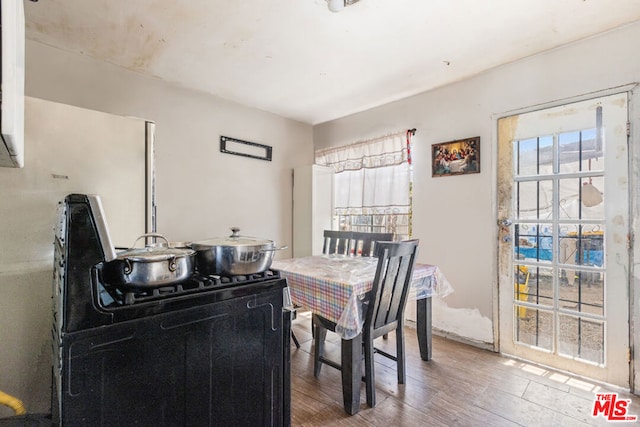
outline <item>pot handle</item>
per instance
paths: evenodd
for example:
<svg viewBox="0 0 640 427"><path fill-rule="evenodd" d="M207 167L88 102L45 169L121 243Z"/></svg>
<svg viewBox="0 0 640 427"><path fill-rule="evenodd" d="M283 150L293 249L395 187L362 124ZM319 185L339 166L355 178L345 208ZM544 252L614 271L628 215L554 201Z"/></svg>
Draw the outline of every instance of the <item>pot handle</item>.
<svg viewBox="0 0 640 427"><path fill-rule="evenodd" d="M132 272L133 268L131 261L129 258L125 258L124 261L125 265L123 269L124 274L128 276Z"/></svg>
<svg viewBox="0 0 640 427"><path fill-rule="evenodd" d="M132 246L132 248L134 248L136 244L140 239L149 237L160 238L164 240L167 244L167 246L169 246L169 242L167 238L163 235L158 233L145 233L137 238Z"/></svg>
<svg viewBox="0 0 640 427"><path fill-rule="evenodd" d="M177 270L176 256L169 258L168 267L169 271L174 272Z"/></svg>
<svg viewBox="0 0 640 427"><path fill-rule="evenodd" d="M260 249L259 252L261 253L266 252L270 252L274 251L283 250L288 248L288 245L286 245L276 248L264 249Z"/></svg>

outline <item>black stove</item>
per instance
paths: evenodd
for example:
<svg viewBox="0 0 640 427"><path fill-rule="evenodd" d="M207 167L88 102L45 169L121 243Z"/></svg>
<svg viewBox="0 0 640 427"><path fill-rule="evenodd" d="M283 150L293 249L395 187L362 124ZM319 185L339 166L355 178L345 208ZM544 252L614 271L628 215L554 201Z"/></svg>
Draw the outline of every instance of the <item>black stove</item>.
<svg viewBox="0 0 640 427"><path fill-rule="evenodd" d="M193 274L186 280L166 286L143 288L118 288L102 280L102 268L115 255L99 198L95 196L71 194L61 203L55 241L55 253L53 303L53 389L52 408L54 423L66 426L126 426L290 425L290 379L289 364L290 317L287 281L271 270L257 274L230 277Z"/></svg>

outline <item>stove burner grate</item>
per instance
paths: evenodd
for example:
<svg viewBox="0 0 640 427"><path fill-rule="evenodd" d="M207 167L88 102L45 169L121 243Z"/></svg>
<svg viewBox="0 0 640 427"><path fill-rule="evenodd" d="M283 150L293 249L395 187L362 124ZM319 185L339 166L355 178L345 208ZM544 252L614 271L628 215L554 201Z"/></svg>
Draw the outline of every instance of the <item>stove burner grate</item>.
<svg viewBox="0 0 640 427"><path fill-rule="evenodd" d="M101 303L106 307L125 306L141 303L166 299L216 289L220 289L270 280L280 278L279 272L270 270L264 272L246 275L228 276L211 275L207 276L201 275L196 273L186 280L175 284L151 288L140 288L122 289L118 287L104 283L102 280L97 280L105 292L100 292Z"/></svg>

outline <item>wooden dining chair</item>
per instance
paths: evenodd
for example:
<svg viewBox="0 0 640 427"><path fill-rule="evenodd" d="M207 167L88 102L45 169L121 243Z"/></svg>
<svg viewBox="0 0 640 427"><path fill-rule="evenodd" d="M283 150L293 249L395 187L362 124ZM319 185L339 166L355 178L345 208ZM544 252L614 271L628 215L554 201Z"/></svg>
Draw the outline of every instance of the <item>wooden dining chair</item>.
<svg viewBox="0 0 640 427"><path fill-rule="evenodd" d="M324 230L324 235L323 254L347 254L352 236L352 231L332 230Z"/></svg>
<svg viewBox="0 0 640 427"><path fill-rule="evenodd" d="M362 334L367 402L368 406L374 407L376 403L375 392L374 352L396 361L398 384L404 384L406 380L404 337L403 331L404 321L404 313L419 244L418 240L399 242L380 242L377 246L376 253L378 257L377 269L371 290L365 299L365 316ZM314 376L319 376L322 364L327 364L338 369L343 369L340 364L324 357L323 353L324 341L328 330L335 332L337 324L317 314L313 314L313 324L315 329L314 354ZM396 355L390 354L374 347L374 340L390 332L396 332Z"/></svg>
<svg viewBox="0 0 640 427"><path fill-rule="evenodd" d="M393 241L394 233L357 232L352 232L352 234L350 242L349 253L355 256L362 256L367 257L374 256L376 252L375 251L376 242L381 241Z"/></svg>

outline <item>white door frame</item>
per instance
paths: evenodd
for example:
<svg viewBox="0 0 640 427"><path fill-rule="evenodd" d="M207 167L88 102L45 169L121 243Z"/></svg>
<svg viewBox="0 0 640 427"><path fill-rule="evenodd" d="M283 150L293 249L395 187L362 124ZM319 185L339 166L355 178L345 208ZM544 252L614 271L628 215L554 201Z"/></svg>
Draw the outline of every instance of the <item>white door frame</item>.
<svg viewBox="0 0 640 427"><path fill-rule="evenodd" d="M630 126L629 151L630 163L629 167L631 192L630 197L631 213L630 211L631 231L630 242L631 246L630 255L630 274L632 286L630 288L630 332L631 336L630 343L632 353L631 362L631 383L633 393L640 395L640 349L635 350L636 344L640 345L640 302L635 304L636 298L640 297L640 268L635 269L635 263L640 260L640 248L635 243L635 236L640 235L640 149L640 139L638 135L640 131L640 93L637 83L629 91L629 106Z"/></svg>
<svg viewBox="0 0 640 427"><path fill-rule="evenodd" d="M640 83L632 83L572 97L498 113L492 115L492 131L491 140L494 147L491 172L493 177L492 190L492 202L493 216L496 221L494 229L494 263L493 268L495 280L493 288L493 335L494 339L493 350L500 353L500 332L499 291L498 250L499 228L497 224L498 212L498 121L502 118L587 100L625 92L628 92L628 107L631 126L631 133L628 141L629 157L629 217L631 233L629 237L629 266L630 270L628 276L631 282L629 289L629 331L630 337L629 346L632 353L630 363L630 381L631 391L640 395L640 373L636 367L640 367L640 351L634 351L636 343L640 344L640 303L635 303L635 296L640 296L640 268L635 268L634 260L640 260L640 248L635 245L635 235L640 233L640 147L634 148L637 140L640 144L640 138L634 138L633 129L640 129L640 106L640 93L636 90Z"/></svg>

